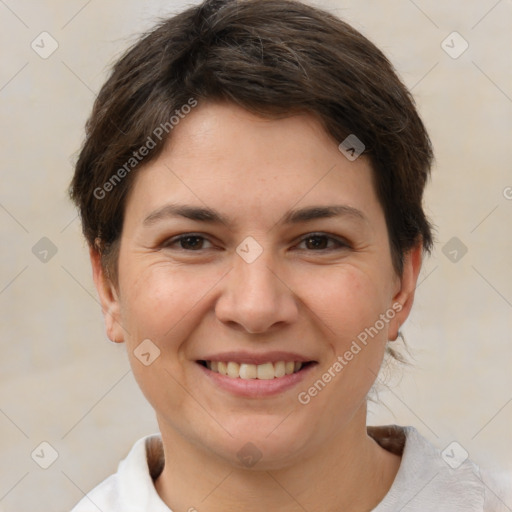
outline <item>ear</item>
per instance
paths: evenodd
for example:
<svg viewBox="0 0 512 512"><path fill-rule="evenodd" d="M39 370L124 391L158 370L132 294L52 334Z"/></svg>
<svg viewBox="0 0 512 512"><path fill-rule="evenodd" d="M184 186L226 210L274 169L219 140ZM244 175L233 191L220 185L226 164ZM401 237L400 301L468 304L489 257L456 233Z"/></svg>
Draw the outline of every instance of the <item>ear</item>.
<svg viewBox="0 0 512 512"><path fill-rule="evenodd" d="M90 258L93 274L93 278L100 300L104 317L107 335L110 340L114 342L120 343L124 341L124 331L121 326L120 321L120 305L117 291L110 279L106 274L101 261L101 254L92 246L89 250Z"/></svg>
<svg viewBox="0 0 512 512"><path fill-rule="evenodd" d="M418 278L422 263L422 253L423 249L421 241L413 248L404 255L403 272L399 279L398 290L393 298L392 307L396 314L392 320L390 320L388 335L390 342L397 339L400 326L403 325L408 317L412 307Z"/></svg>

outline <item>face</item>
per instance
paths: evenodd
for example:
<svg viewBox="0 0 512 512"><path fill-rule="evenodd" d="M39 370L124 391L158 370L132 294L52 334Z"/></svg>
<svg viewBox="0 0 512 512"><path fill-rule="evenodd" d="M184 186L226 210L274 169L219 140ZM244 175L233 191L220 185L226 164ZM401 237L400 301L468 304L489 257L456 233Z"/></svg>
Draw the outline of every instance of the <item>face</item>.
<svg viewBox="0 0 512 512"><path fill-rule="evenodd" d="M419 248L406 256L403 275L398 277L393 269L384 213L373 188L371 164L364 156L350 162L312 116L303 115L277 120L262 119L232 105L202 104L180 122L162 155L138 172L127 205L119 252L117 286L108 281L94 252L92 256L95 279L104 308L109 338L126 343L134 375L157 415L162 435L176 439L197 450L239 465L239 452L249 442L256 446L268 467L284 467L329 446L356 421L365 424L365 398L376 378L388 340L396 339L398 327L407 317L420 264Z"/></svg>

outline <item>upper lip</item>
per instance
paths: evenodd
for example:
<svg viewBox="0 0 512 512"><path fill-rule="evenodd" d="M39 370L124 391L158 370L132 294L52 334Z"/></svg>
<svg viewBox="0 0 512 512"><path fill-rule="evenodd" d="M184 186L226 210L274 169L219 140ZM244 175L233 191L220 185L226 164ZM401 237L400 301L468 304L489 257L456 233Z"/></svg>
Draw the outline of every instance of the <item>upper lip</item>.
<svg viewBox="0 0 512 512"><path fill-rule="evenodd" d="M280 351L276 351L261 353L253 353L242 351L233 351L209 355L208 355L198 360L203 361L233 362L258 365L270 362L275 363L281 361L290 362L288 361L301 362L311 362L315 360L313 358L290 352Z"/></svg>

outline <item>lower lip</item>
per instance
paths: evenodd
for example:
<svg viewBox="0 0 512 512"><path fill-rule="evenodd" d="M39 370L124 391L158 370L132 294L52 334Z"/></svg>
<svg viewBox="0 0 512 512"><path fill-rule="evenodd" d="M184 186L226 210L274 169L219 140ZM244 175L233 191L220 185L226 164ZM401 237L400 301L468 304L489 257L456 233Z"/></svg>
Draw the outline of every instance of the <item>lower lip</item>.
<svg viewBox="0 0 512 512"><path fill-rule="evenodd" d="M204 375L212 381L217 386L237 396L257 398L268 397L280 394L292 388L304 380L311 370L316 364L310 364L296 373L277 378L267 380L261 379L245 379L228 377L216 372L212 371L198 363L195 364L203 371Z"/></svg>

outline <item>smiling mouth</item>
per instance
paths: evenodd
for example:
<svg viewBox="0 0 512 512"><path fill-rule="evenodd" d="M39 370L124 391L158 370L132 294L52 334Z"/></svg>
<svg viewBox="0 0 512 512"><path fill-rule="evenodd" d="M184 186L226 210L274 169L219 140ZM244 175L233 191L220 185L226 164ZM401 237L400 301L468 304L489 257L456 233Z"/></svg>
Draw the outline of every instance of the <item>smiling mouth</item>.
<svg viewBox="0 0 512 512"><path fill-rule="evenodd" d="M212 371L233 379L239 379L250 380L254 379L265 380L270 380L299 372L308 366L314 363L313 361L308 362L280 361L274 363L270 362L256 365L256 364L239 363L232 361L225 362L219 361L203 361L198 361L198 363Z"/></svg>

